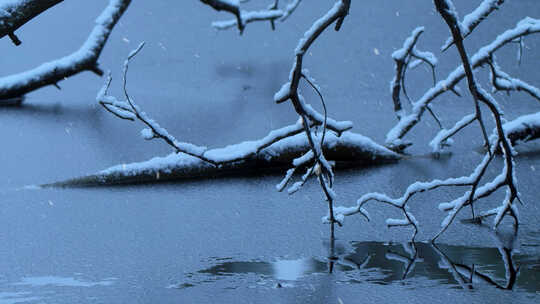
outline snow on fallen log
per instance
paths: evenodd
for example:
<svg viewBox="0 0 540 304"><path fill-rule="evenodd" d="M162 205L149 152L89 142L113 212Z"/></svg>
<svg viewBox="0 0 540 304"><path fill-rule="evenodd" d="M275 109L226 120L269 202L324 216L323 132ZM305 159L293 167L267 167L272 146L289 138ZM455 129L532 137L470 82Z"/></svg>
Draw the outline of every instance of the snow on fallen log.
<svg viewBox="0 0 540 304"><path fill-rule="evenodd" d="M149 183L163 181L205 178L228 175L240 175L254 173L261 169L283 168L290 165L292 161L310 149L305 133L301 133L281 140L244 159L233 162L226 162L219 166L215 166L198 158L182 153L173 153L164 157L156 157L144 162L118 165L104 170L95 174L44 185L42 187L69 187L92 186L137 183ZM328 159L336 162L336 166L366 166L397 161L400 155L376 143L367 137L356 133L345 132L339 137L329 132L326 136L323 149ZM220 156L234 158L245 149L257 144L258 141L248 141L221 148L209 150L204 154L208 157Z"/></svg>
<svg viewBox="0 0 540 304"><path fill-rule="evenodd" d="M520 142L525 142L536 139L540 137L540 112L535 113L521 116L511 121L507 122L503 125L504 130L512 145L516 145Z"/></svg>

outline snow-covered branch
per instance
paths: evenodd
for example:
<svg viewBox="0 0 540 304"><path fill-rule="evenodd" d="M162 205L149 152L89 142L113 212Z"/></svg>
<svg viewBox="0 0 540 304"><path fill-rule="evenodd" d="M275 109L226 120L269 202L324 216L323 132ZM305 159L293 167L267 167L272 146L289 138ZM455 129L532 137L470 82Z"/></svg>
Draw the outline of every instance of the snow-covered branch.
<svg viewBox="0 0 540 304"><path fill-rule="evenodd" d="M518 224L517 209L514 204L514 200L520 200L518 195L517 186L514 170L514 151L510 142L505 133L502 120L502 112L494 98L489 95L476 81L470 61L463 43L463 35L455 17L456 15L452 0L434 0L437 9L449 27L453 37L455 45L460 55L467 80L470 92L475 101L476 111L476 117L479 122L486 140L486 146L489 147L488 154L492 155L494 149L500 147L503 153L504 165L502 172L492 183L495 186L486 185L478 189L478 192L485 191L487 196L502 186L507 186L507 191L506 196L501 206L493 210L495 215L494 226L497 227L507 213L513 217L516 227ZM481 118L478 105L479 101L488 107L494 119L496 128L493 136L495 145L491 146L485 134L485 130ZM436 238L446 229L462 206L466 203L470 203L474 215L474 211L472 203L475 199L475 194L479 197L484 197L479 193L475 193L477 184L473 185L469 196L466 200L458 199L453 202L453 210L443 222L442 229L435 238Z"/></svg>
<svg viewBox="0 0 540 304"><path fill-rule="evenodd" d="M436 85L429 89L423 96L413 103L411 112L401 118L397 124L387 133L386 140L386 144L390 146L397 146L401 145L403 137L419 122L427 107L431 102L444 93L455 88L458 83L467 76L462 65L460 65L449 74L446 79L438 81ZM520 21L515 28L506 31L497 37L494 41L478 50L470 59L470 64L472 69L477 68L489 62L495 52L503 46L524 36L531 34L540 32L540 20L527 17Z"/></svg>
<svg viewBox="0 0 540 304"><path fill-rule="evenodd" d="M477 8L470 13L465 16L461 22L460 25L463 38L465 38L470 35L475 28L493 12L496 10L498 10L505 0L483 0ZM450 36L441 48L443 52L454 44L454 39Z"/></svg>
<svg viewBox="0 0 540 304"><path fill-rule="evenodd" d="M536 113L517 117L514 121L505 123L503 126L504 130L512 145L516 145L519 142L524 142L535 139L540 137L540 117ZM508 92L513 91L523 91L540 101L540 89L531 85L520 79L514 78L503 72L493 59L488 62L491 72L491 80L494 91L503 90ZM440 151L444 145L451 145L451 138L462 129L478 119L475 114L470 114L465 116L455 124L451 129L441 129L429 144L432 148L434 152Z"/></svg>
<svg viewBox="0 0 540 304"><path fill-rule="evenodd" d="M522 91L527 93L540 102L540 89L520 79L512 77L501 69L495 60L495 55L488 63L491 72L490 77L491 81L494 91L504 91L508 92L513 91Z"/></svg>
<svg viewBox="0 0 540 304"><path fill-rule="evenodd" d="M63 1L64 0L5 0L0 3L0 39L7 35L15 45L20 45L22 41L15 35L15 31L35 17L53 6Z"/></svg>
<svg viewBox="0 0 540 304"><path fill-rule="evenodd" d="M493 156L487 155L478 167L471 175L455 178L451 178L443 180L434 180L426 182L416 182L408 186L404 194L400 197L396 198L392 198L385 194L373 192L365 194L357 200L356 206L352 207L335 207L335 217L342 219L346 216L350 216L360 213L369 219L369 215L363 205L371 201L377 201L400 209L403 214L403 218L399 219L390 218L386 220L388 227L399 226L410 226L415 230L412 237L413 241L418 231L418 223L413 215L409 210L408 203L415 194L443 187L472 186L479 182L487 166L491 160Z"/></svg>
<svg viewBox="0 0 540 304"><path fill-rule="evenodd" d="M312 150L305 132L304 120L300 119L294 124L271 131L265 138L254 141L249 141L219 149L209 149L177 141L167 130L162 127L137 106L127 92L127 74L130 61L142 48L142 43L138 48L131 52L124 63L123 80L124 102L108 94L111 79L110 75L98 93L96 99L105 109L121 119L141 121L147 127L141 131L142 138L149 140L159 138L175 149L175 154L165 158L155 159L145 163L120 166L106 170L99 174L60 183L54 185L85 185L92 184L152 181L158 179L190 178L250 170L254 167L281 167L292 162L295 167L302 167L309 163L314 163L309 171L304 177L304 181L312 174L319 175L322 170L332 170L330 162L320 156L328 154L333 161L353 162L366 164L390 161L400 159L399 155L358 134L346 132L350 123L331 122L338 130L337 134L326 133L326 123L332 121L306 105L309 115L320 118L311 120L308 127L312 130L320 127L320 131L314 131L311 135L316 141L316 154ZM307 81L320 91L311 78L306 78ZM287 175L290 179L295 171L290 170ZM319 160L315 162L314 155L319 155Z"/></svg>
<svg viewBox="0 0 540 304"><path fill-rule="evenodd" d="M392 94L392 98L394 103L394 111L399 121L406 113L400 98L402 92L409 102L411 102L406 90L405 81L405 76L408 68L413 68L421 63L425 63L431 67L433 82L436 83L435 68L437 63L437 59L433 53L421 51L417 50L416 45L420 36L424 31L424 27L417 27L405 41L401 49L396 50L391 54L395 62L395 68L396 72L394 77L390 83L390 90ZM440 121L431 108L428 105L427 108L441 129L442 127ZM392 147L399 151L405 149L408 144L406 143L401 143L400 145Z"/></svg>
<svg viewBox="0 0 540 304"><path fill-rule="evenodd" d="M213 22L212 26L217 29L222 30L237 27L242 34L247 24L258 21L266 21L270 22L272 29L275 30L275 21L278 20L283 21L289 17L300 4L301 0L293 0L283 8L278 8L279 1L275 0L267 9L255 11L246 11L241 9L239 1L229 0L202 0L200 1L218 10L224 10L234 14L236 18L230 20Z"/></svg>
<svg viewBox="0 0 540 304"><path fill-rule="evenodd" d="M448 129L444 129L440 130L434 138L429 144L432 148L433 152L437 152L441 150L444 145L450 145L452 142L451 137L458 133L459 131L473 122L477 119L476 114L470 114L465 116L455 124L452 128Z"/></svg>
<svg viewBox="0 0 540 304"><path fill-rule="evenodd" d="M450 129L442 129L430 144L436 151L455 134L474 121L478 121L483 132L488 150L483 159L470 175L442 180L434 180L427 182L416 182L410 185L401 197L393 198L381 193L369 193L362 196L354 207L336 207L333 215L329 214L326 218L342 219L347 216L359 213L370 218L363 206L370 201L375 201L390 205L401 210L403 217L399 219L390 218L386 220L388 226L410 226L415 230L412 237L413 241L418 231L418 223L413 215L409 210L407 203L415 194L443 187L470 187L469 191L450 202L440 204L439 209L448 213L441 224L441 229L432 240L437 239L449 226L461 210L466 206L470 206L473 219L478 221L488 216L495 216L494 227L498 226L505 215L509 214L514 220L516 228L518 224L517 209L513 201L519 200L516 179L514 173L514 152L510 140L507 136L510 130L517 134L524 129L524 118L504 127L502 121L502 113L495 100L477 83L473 71L473 64L479 64L481 60L488 60L485 54L490 54L489 50L496 51L495 43L482 49L485 53L477 53L470 61L463 44L463 39L453 4L450 0L434 0L437 9L449 27L462 62L462 67L455 70L448 78L466 77L470 93L474 99L475 113L465 116ZM504 186L507 190L506 196L501 205L497 208L480 213L477 218L472 204L479 199L490 195ZM480 183L489 165L495 156L495 152L499 149L502 151L504 164L502 171L492 180L482 185ZM483 103L491 112L496 128L491 138L487 138L479 110L478 102ZM499 39L506 39L511 35L499 36ZM414 41L414 34L407 41ZM520 32L531 30L520 28ZM398 53L395 57L404 58ZM406 52L405 48L397 52ZM536 117L527 118L534 121ZM406 117L401 118L402 122Z"/></svg>
<svg viewBox="0 0 540 304"><path fill-rule="evenodd" d="M409 209L408 204L413 196L416 194L444 187L471 187L471 190L466 192L461 196L449 203L441 203L438 209L449 213L441 224L442 230L433 238L436 239L451 224L455 217L462 208L471 204L471 211L473 202L481 198L488 196L503 186L508 186L511 181L507 180L507 171L506 166L503 172L492 180L479 187L480 182L486 171L490 163L495 156L495 149L501 143L494 135L490 153L486 153L483 159L470 175L442 180L434 180L426 182L416 182L408 186L404 194L397 198L392 198L385 194L381 193L367 193L358 199L356 206L350 207L338 207L334 208L334 218L343 220L345 216L360 214L369 219L369 215L364 205L371 201L380 202L399 209L403 214L403 218L398 219L388 218L386 221L388 227L409 226L413 228L413 233L412 240L414 241L419 229L419 224ZM508 200L505 200L500 208L494 213L490 211L482 213L477 217L482 218L488 216L495 215L499 212L509 212L513 214L518 211L512 206L506 206ZM494 223L498 226L499 220ZM322 220L325 221L329 215ZM510 210L504 210L508 207Z"/></svg>
<svg viewBox="0 0 540 304"><path fill-rule="evenodd" d="M137 48L130 53L123 66L123 92L127 101L120 101L114 97L107 95L107 91L111 82L111 76L109 75L105 86L99 91L96 99L106 109L118 117L125 119L132 120L137 119L148 127L141 131L141 134L144 139L150 140L156 138L161 139L174 148L177 153L184 153L215 165L215 162L205 157L206 147L201 147L188 143L179 141L164 128L159 125L156 121L152 119L134 103L133 99L129 95L127 89L127 74L130 60L137 55L144 45L142 42Z"/></svg>
<svg viewBox="0 0 540 304"><path fill-rule="evenodd" d="M433 53L429 52L423 52L416 49L416 44L420 36L424 31L424 27L417 27L405 41L402 48L397 50L392 53L392 58L394 59L395 63L396 74L392 80L390 86L394 103L394 110L399 120L404 114L404 110L400 98L402 89L405 96L409 99L405 87L405 74L408 67L411 67L423 62L431 66L434 83L435 81L435 66L437 63L437 59ZM413 63L410 62L413 58L417 59Z"/></svg>
<svg viewBox="0 0 540 304"><path fill-rule="evenodd" d="M334 5L326 14L316 21L300 40L295 50L295 57L289 78L289 82L285 83L279 91L275 94L274 99L276 103L280 103L290 100L302 123L311 150L305 154L297 163L292 162L295 168L288 171L284 180L278 185L278 189L285 185L291 177L295 169L299 167L299 163L311 161L310 168L303 177L301 181L293 185L289 192L293 192L302 185L305 181L313 172L317 177L328 203L330 217L329 215L328 221L331 227L331 239L334 239L334 223L341 223L333 217L333 203L336 197L335 193L332 189L333 180L334 176L332 168L325 156L322 148L327 127L338 131L338 135L342 132L352 127L352 124L348 122L342 123L335 123L327 119L325 103L320 90L309 75L308 71L302 68L304 55L316 39L330 26L335 23L335 30L338 31L348 13L350 5L350 0L339 0ZM318 94L321 99L325 112L324 118L319 116L305 101L300 92L299 85L301 79L305 79ZM323 127L321 133L313 132L310 126L311 121L321 121L321 117L323 121Z"/></svg>
<svg viewBox="0 0 540 304"><path fill-rule="evenodd" d="M96 20L96 25L82 46L78 50L71 54L62 58L49 62L43 64L31 70L24 72L0 78L0 100L20 96L37 89L49 85L57 86L58 82L83 71L91 71L101 76L103 73L99 66L97 61L113 28L132 0L110 0L108 5Z"/></svg>
<svg viewBox="0 0 540 304"><path fill-rule="evenodd" d="M210 6L218 11L226 11L236 16L236 24L241 34L244 29L244 24L241 19L241 13L238 0L199 0L203 3Z"/></svg>
<svg viewBox="0 0 540 304"><path fill-rule="evenodd" d="M495 59L495 54L486 62L490 69L490 79L493 87L493 91L505 91L509 93L511 91L522 91L527 93L540 102L540 89L520 79L512 77L503 71L497 63ZM517 118L513 123L504 124L504 129L513 146L519 141L526 141L538 138L540 130L538 130L539 125L538 118L535 114L532 114ZM444 144L450 144L449 138L471 123L477 120L477 116L472 114L465 116L450 129L442 129L430 143L430 145L435 152L440 150Z"/></svg>

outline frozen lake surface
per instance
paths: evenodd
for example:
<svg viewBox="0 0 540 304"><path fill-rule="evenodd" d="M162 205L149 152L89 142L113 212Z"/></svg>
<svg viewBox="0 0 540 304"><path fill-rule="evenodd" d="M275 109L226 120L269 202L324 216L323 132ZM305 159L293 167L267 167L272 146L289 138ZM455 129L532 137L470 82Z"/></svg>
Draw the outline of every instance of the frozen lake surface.
<svg viewBox="0 0 540 304"><path fill-rule="evenodd" d="M0 108L0 125L3 137L0 156L0 303L339 303L374 302L443 303L454 302L523 303L540 301L540 213L537 191L540 174L540 143L520 146L516 172L525 205L519 206L522 225L516 237L506 222L497 234L486 227L455 223L439 240L438 248L426 242L436 233L444 214L437 209L438 204L457 195L453 189L418 195L410 205L421 224L416 251L406 243L412 232L406 228L387 229L383 220L396 210L374 204L366 206L373 218L369 223L360 216L346 219L344 227L337 229L336 261L329 261L328 227L319 220L327 213L318 185L312 181L292 197L274 190L282 175L267 173L253 176L146 185L64 189L36 189L32 186L90 174L117 164L135 162L171 152L163 143L144 141L139 134L142 125L117 119L95 104L95 96L104 81L87 72L60 83L62 91L49 87L29 94L21 107ZM131 65L128 86L137 103L179 139L214 148L264 136L268 131L297 121L290 104L275 105L271 97L287 79L297 41L312 22L329 8L331 1L315 5L303 3L292 17L272 32L268 23L250 24L242 36L235 31L216 32L209 23L231 17L215 12L196 1L134 1L115 29L100 59L101 68L113 70L113 93L119 96L120 68L125 56L143 40L148 44ZM342 31L324 33L306 58L306 65L322 87L332 118L354 121L354 130L381 143L395 121L388 85L395 70L390 56L417 25L427 26L418 48L436 53L439 57L438 77L443 78L459 63L456 51L438 52L449 33L429 0L354 2ZM451 156L437 160L420 156L383 166L336 171L337 205L352 205L363 193L377 191L399 196L412 181L466 175L483 157L477 151L482 142L478 128L472 127L457 137ZM15 48L8 39L0 40L2 75L18 72L71 52L80 46L106 1L69 0L60 4L17 31L24 44ZM540 8L535 0L510 1L465 42L471 53L526 16L540 18ZM540 85L539 37L529 37L521 67L514 63L516 48L512 45L501 50L498 57L507 72ZM472 110L471 99L445 95L433 105L447 127ZM523 94L495 95L509 119L538 110L538 102ZM409 152L419 155L430 152L427 144L436 132L435 122L426 116L407 138L416 142ZM419 97L431 84L430 72L420 68L408 74L409 95ZM504 194L499 193L477 205L484 210L498 205ZM455 1L460 11L469 12L479 1ZM456 273L475 272L472 284L461 282ZM514 277L506 262L508 254L516 267ZM487 175L494 176L501 167L498 162ZM307 92L308 101L317 107L319 102ZM251 1L254 7L267 6L267 2ZM484 70L477 75L485 80Z"/></svg>

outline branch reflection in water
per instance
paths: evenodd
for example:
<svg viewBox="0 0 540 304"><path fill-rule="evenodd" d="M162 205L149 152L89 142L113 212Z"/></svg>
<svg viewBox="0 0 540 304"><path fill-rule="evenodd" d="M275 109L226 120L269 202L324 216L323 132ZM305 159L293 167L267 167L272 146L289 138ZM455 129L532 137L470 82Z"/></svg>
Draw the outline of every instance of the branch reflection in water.
<svg viewBox="0 0 540 304"><path fill-rule="evenodd" d="M215 284L219 281L219 285L228 288L240 288L246 280L260 287L312 286L324 282L333 281L338 284L372 283L382 285L399 284L408 288L427 288L437 286L444 286L461 289L486 288L490 286L500 289L517 289L534 293L540 291L540 282L535 274L540 270L540 261L535 254L522 254L515 251L516 233L493 232L494 248L461 246L425 243L405 243L399 244L375 242L344 242L326 243L330 258L316 257L293 259L278 258L273 261L258 260L244 261L233 258L211 258L207 261L213 266L191 273L185 274L180 282L169 286L175 288L195 287L202 284Z"/></svg>

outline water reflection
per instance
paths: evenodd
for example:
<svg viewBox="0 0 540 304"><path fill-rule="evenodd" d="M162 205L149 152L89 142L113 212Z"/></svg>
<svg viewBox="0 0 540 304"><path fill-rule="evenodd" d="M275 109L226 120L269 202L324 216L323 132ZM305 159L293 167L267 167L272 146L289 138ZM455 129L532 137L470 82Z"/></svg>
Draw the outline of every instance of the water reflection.
<svg viewBox="0 0 540 304"><path fill-rule="evenodd" d="M288 283L297 285L321 279L327 281L329 272L333 272L331 279L339 283L352 284L356 283L389 284L401 284L411 288L415 288L445 285L451 288L461 288L466 289L494 287L498 289L518 289L533 293L540 290L540 281L537 274L540 269L539 257L514 253L513 238L508 241L496 234L496 247L492 248L448 245L434 245L430 243L411 243L395 244L376 242L351 242L352 249L347 252L337 252L334 259L316 258L309 258L292 260L280 259L271 262L265 261L236 261L232 259L213 259L214 266L186 275L187 280L174 286L178 288L194 287L202 283L215 282L222 279L241 282L254 277L258 283L267 286L281 287ZM318 277L314 274L327 274Z"/></svg>
<svg viewBox="0 0 540 304"><path fill-rule="evenodd" d="M248 262L237 262L233 261L221 263L207 269L197 272L200 274L206 274L217 277L222 276L230 276L236 274L248 274L252 273L274 278L275 280L295 281L311 274L329 272L328 263L312 258L305 258L307 259L285 260L280 260L273 262L264 262L260 261ZM353 268L341 265L340 270L345 271L352 270Z"/></svg>
<svg viewBox="0 0 540 304"><path fill-rule="evenodd" d="M0 285L0 304L31 303L47 303L58 302L59 297L66 293L72 293L74 297L80 297L83 288L91 288L110 287L116 283L117 278L107 278L100 280L92 280L84 278L82 274L77 274L74 276L30 276L21 278L15 282L3 282Z"/></svg>
<svg viewBox="0 0 540 304"><path fill-rule="evenodd" d="M100 281L87 281L71 277L47 276L43 276L39 277L28 277L22 278L20 282L14 283L11 285L24 285L33 287L48 286L71 287L84 287L105 286L109 286L115 283L114 282L115 278L111 278Z"/></svg>
<svg viewBox="0 0 540 304"><path fill-rule="evenodd" d="M42 298L32 296L30 292L0 292L0 303L5 304L11 304L29 302L40 300Z"/></svg>

